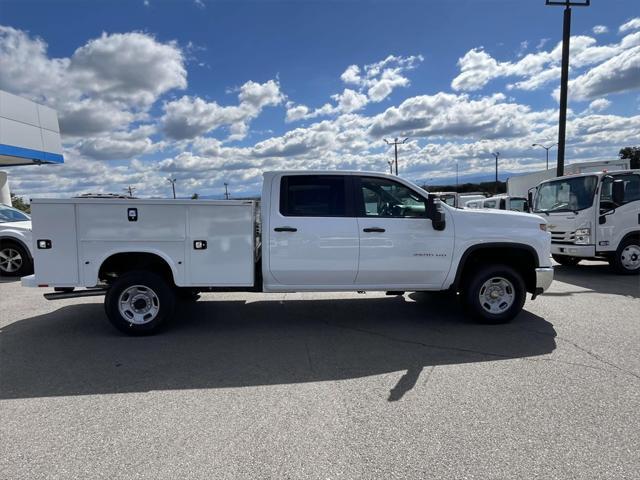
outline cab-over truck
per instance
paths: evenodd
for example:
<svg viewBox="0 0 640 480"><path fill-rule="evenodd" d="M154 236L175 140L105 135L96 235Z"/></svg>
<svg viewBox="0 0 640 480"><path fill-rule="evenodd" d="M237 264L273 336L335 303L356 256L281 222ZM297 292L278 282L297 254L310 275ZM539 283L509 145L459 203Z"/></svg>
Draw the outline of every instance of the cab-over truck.
<svg viewBox="0 0 640 480"><path fill-rule="evenodd" d="M257 201L159 200L129 199L32 199L35 275L23 278L23 286L55 287L48 299L104 294L107 317L119 330L136 335L154 333L173 315L177 297L192 297L199 292L235 290L273 292L325 291L383 291L393 295L411 291L453 291L460 295L474 319L491 324L509 321L522 310L527 291L534 297L548 288L554 275L550 260L550 239L544 218L510 211L462 210L445 205L409 181L385 174L354 172L289 172L265 173L259 210Z"/></svg>

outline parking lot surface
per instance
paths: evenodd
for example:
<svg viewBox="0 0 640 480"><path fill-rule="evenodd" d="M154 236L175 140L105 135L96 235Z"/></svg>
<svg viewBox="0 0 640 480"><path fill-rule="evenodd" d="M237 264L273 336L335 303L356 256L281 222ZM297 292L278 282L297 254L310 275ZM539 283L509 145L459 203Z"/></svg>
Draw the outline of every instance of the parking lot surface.
<svg viewBox="0 0 640 480"><path fill-rule="evenodd" d="M454 298L446 295L408 293L402 298L378 294L204 294L198 303L181 305L176 321L161 335L144 338L124 337L107 323L100 297L47 302L42 290L22 288L18 282L0 282L0 479L68 479L289 478L293 479L416 478L577 478L610 479L637 478L640 464L640 278L613 275L603 263L587 262L577 267L556 267L556 280L548 293L525 305L525 310L511 325L485 326L469 323Z"/></svg>

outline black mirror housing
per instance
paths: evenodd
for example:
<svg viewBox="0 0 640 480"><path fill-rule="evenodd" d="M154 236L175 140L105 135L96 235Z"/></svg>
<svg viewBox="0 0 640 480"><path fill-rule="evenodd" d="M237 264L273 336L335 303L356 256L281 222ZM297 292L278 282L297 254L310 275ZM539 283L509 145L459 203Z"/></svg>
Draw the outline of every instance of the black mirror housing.
<svg viewBox="0 0 640 480"><path fill-rule="evenodd" d="M439 204L432 195L429 195L427 199L426 206L427 217L431 219L434 230L442 231L446 228L445 214L440 208Z"/></svg>
<svg viewBox="0 0 640 480"><path fill-rule="evenodd" d="M614 180L612 184L612 198L613 202L617 205L621 205L624 201L625 194L624 187L624 182L621 180Z"/></svg>

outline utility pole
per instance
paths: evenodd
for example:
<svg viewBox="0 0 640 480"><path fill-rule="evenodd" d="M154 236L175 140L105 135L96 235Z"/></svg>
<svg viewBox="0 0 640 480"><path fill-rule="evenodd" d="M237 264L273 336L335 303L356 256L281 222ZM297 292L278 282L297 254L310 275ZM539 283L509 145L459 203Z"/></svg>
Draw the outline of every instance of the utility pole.
<svg viewBox="0 0 640 480"><path fill-rule="evenodd" d="M550 6L564 6L563 27L562 57L561 70L561 84L560 95L559 118L558 141L557 166L557 176L563 176L564 172L565 150L566 128L567 97L568 93L569 58L570 42L571 18L571 6L590 6L590 0L579 1L563 0L559 1L546 0L545 5Z"/></svg>
<svg viewBox="0 0 640 480"><path fill-rule="evenodd" d="M458 193L458 187L459 183L458 178L459 166L459 162L460 161L456 160L456 193Z"/></svg>
<svg viewBox="0 0 640 480"><path fill-rule="evenodd" d="M129 195L131 197L133 197L133 193L136 189L136 188L129 185L127 188L123 189L126 193L127 191Z"/></svg>
<svg viewBox="0 0 640 480"><path fill-rule="evenodd" d="M385 139L384 140L387 144L388 145L393 145L394 147L395 159L395 174L397 177L398 173L398 145L404 144L408 141L408 137L401 141L398 141L398 138L396 137L393 142L391 142Z"/></svg>
<svg viewBox="0 0 640 480"><path fill-rule="evenodd" d="M226 182L224 183L225 191L225 199L228 200L229 200L228 183Z"/></svg>
<svg viewBox="0 0 640 480"><path fill-rule="evenodd" d="M498 159L500 154L499 152L492 153L492 154L495 158L495 188L494 186L495 192L493 193L497 194L498 192Z"/></svg>
<svg viewBox="0 0 640 480"><path fill-rule="evenodd" d="M546 168L548 171L549 167L549 150L555 146L558 145L557 143L547 147L541 144L535 143L531 145L533 146L531 147L535 147L537 146L545 149L546 151Z"/></svg>
<svg viewBox="0 0 640 480"><path fill-rule="evenodd" d="M169 177L167 180L171 185L172 186L173 198L176 199L176 197L175 184L177 180L178 179Z"/></svg>

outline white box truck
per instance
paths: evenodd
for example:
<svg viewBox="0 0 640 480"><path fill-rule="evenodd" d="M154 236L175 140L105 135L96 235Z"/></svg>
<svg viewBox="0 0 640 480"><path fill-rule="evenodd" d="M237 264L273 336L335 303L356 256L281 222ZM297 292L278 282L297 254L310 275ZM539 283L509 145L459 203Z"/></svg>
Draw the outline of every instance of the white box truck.
<svg viewBox="0 0 640 480"><path fill-rule="evenodd" d="M459 291L472 316L485 323L507 322L521 311L527 291L536 296L548 288L554 275L550 257L550 236L546 231L546 221L537 216L517 212L460 210L442 204L416 185L397 177L376 173L324 172L277 172L265 173L260 212L255 201L152 200L134 199L32 199L35 256L35 274L22 280L25 286L54 287L59 291L45 295L48 299L104 294L107 317L118 329L130 334L152 334L172 316L178 296L188 296L197 292L228 290L279 292L312 291L385 291L392 295L409 291ZM79 286L89 290L72 291Z"/></svg>
<svg viewBox="0 0 640 480"><path fill-rule="evenodd" d="M529 190L536 187L541 182L552 179L556 177L557 169L551 169L512 176L507 179L507 195L517 197L527 197ZM630 169L630 161L622 159L612 160L574 163L565 166L565 174L569 175L583 173L620 170L626 170Z"/></svg>
<svg viewBox="0 0 640 480"><path fill-rule="evenodd" d="M583 259L606 259L620 274L640 274L640 170L624 170L620 171L589 173L565 176L542 182L536 189L533 204L533 212L547 219L552 241L551 250L553 258L562 265L576 265Z"/></svg>

